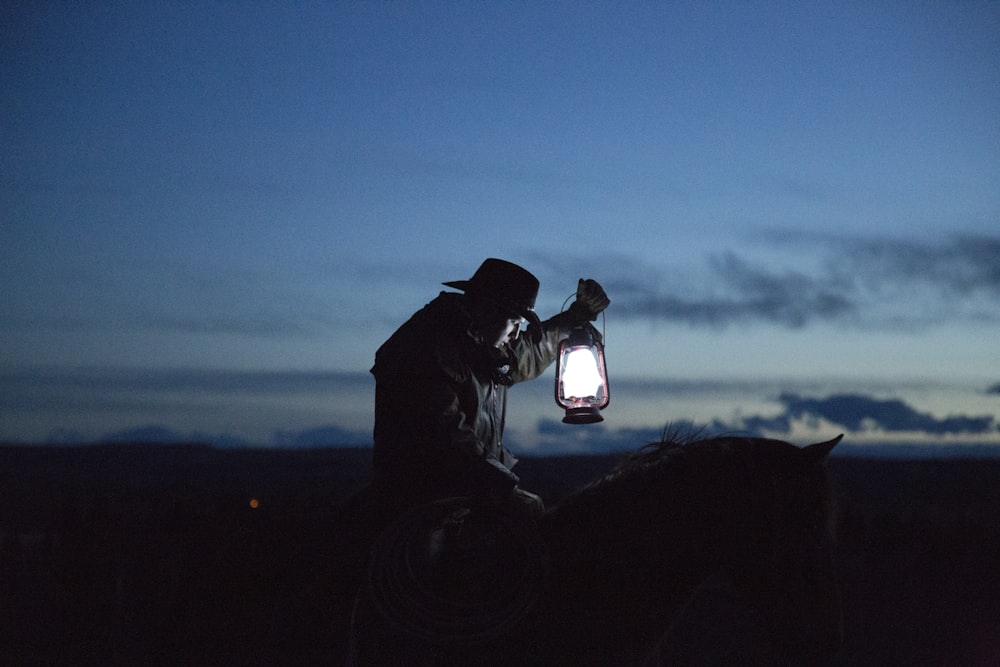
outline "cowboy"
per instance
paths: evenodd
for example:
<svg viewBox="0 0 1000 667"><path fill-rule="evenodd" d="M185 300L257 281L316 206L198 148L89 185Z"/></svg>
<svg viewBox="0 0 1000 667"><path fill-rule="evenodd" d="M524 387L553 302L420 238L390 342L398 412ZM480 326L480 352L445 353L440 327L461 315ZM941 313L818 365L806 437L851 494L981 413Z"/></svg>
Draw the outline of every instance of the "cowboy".
<svg viewBox="0 0 1000 667"><path fill-rule="evenodd" d="M460 496L486 497L537 514L545 509L541 497L519 487L519 478L512 471L517 459L502 445L508 386L539 376L557 357L559 343L575 326L588 325L611 303L597 281L579 279L576 300L567 310L541 323L534 309L540 281L523 267L497 258L486 259L470 279L442 283L461 292L443 292L401 326L377 351L372 372L376 381L372 490L390 515L432 500Z"/></svg>

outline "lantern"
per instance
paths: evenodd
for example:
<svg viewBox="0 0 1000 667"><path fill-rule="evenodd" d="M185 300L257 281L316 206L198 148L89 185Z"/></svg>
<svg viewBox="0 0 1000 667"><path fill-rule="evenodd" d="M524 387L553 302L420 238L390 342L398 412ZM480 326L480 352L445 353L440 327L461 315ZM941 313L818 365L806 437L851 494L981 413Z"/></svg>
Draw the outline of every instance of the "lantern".
<svg viewBox="0 0 1000 667"><path fill-rule="evenodd" d="M566 410L563 423L574 424L598 423L604 420L599 411L609 404L610 396L602 343L598 339L597 332L590 325L576 328L560 344L555 389L556 402Z"/></svg>

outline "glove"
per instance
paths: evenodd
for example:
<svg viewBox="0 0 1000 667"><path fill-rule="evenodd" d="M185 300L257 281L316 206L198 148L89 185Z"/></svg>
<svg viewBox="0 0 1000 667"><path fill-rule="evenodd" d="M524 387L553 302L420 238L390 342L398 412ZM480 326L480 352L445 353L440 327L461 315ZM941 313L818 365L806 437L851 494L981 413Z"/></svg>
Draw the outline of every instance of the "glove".
<svg viewBox="0 0 1000 667"><path fill-rule="evenodd" d="M516 486L513 491L512 502L515 511L536 518L542 515L545 510L544 503L539 495L529 492Z"/></svg>
<svg viewBox="0 0 1000 667"><path fill-rule="evenodd" d="M581 278L578 283L576 299L568 310L572 321L576 324L582 324L596 320L598 315L608 307L610 300L601 285L594 280Z"/></svg>
<svg viewBox="0 0 1000 667"><path fill-rule="evenodd" d="M505 498L511 494L519 481L518 476L494 458L475 459L475 464L471 470L472 476L472 483L478 494L488 498L499 499Z"/></svg>

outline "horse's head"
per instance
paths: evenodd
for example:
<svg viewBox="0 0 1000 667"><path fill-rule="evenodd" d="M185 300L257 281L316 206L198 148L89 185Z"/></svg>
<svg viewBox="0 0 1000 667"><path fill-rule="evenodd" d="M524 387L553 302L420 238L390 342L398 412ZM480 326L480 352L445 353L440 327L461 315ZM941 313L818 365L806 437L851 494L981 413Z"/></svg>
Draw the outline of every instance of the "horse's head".
<svg viewBox="0 0 1000 667"><path fill-rule="evenodd" d="M833 564L834 541L830 491L824 468L826 457L843 436L803 448L776 445L759 451L760 474L754 475L758 489L740 517L739 539L734 542L729 571L737 589L751 600L768 631L773 651L797 663L820 664L834 654L840 645L842 634L840 601Z"/></svg>

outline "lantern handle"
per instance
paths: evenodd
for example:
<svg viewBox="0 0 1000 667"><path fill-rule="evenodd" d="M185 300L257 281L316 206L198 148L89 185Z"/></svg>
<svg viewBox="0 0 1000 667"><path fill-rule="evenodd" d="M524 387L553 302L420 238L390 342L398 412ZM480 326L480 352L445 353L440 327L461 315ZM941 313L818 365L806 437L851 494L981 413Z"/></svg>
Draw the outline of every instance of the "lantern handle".
<svg viewBox="0 0 1000 667"><path fill-rule="evenodd" d="M591 323L587 323L599 337L598 341L604 344L606 324L606 319L605 312L601 311L600 315L601 315L602 326L599 332L596 329ZM562 313L566 311L571 300L576 298L576 292L574 292L565 298L559 312Z"/></svg>
<svg viewBox="0 0 1000 667"><path fill-rule="evenodd" d="M566 311L571 299L575 299L576 295L576 292L574 292L567 296L563 302L559 312L561 313Z"/></svg>

